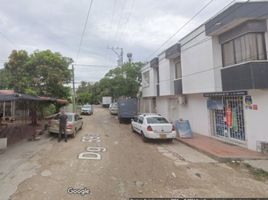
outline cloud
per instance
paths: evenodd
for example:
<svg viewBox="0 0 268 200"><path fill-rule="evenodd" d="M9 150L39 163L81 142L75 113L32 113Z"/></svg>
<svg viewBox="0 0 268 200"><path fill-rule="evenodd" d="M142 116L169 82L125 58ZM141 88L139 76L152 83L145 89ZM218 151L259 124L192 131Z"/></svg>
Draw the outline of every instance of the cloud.
<svg viewBox="0 0 268 200"><path fill-rule="evenodd" d="M116 46L124 48L124 53L132 52L135 61L143 61L168 38L196 13L196 12L209 1L191 0L100 0L95 0L93 4L80 53L78 62L83 64L104 65L112 67L116 66L117 56L110 50L106 47ZM22 0L16 1L2 0L0 11L0 32L4 34L13 44L7 41L4 37L0 35L1 48L0 55L0 60L7 60L12 48L25 49L30 52L37 50L49 49L59 52L63 55L76 59L77 51L87 12L90 1L86 0L72 1L74 0L48 0L44 1L40 0ZM206 20L211 17L225 5L229 3L224 0L215 0L210 6L186 27L160 51L176 42L183 36ZM109 68L87 67L76 67L75 72L76 80L96 81L103 77Z"/></svg>

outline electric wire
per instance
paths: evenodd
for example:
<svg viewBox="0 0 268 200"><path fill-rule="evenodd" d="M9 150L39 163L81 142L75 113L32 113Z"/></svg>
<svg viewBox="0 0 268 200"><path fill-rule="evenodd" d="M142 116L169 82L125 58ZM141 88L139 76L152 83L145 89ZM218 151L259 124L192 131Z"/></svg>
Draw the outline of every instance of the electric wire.
<svg viewBox="0 0 268 200"><path fill-rule="evenodd" d="M83 41L84 35L86 31L86 27L87 27L89 17L93 2L93 0L90 0L89 8L88 9L86 18L84 26L82 32L80 40L78 49L76 59L76 63L78 60L81 49Z"/></svg>
<svg viewBox="0 0 268 200"><path fill-rule="evenodd" d="M173 34L166 40L152 53L145 59L148 60L156 53L165 45L173 38L181 31L192 21L204 10L215 0L211 0L207 3L197 12L185 23Z"/></svg>

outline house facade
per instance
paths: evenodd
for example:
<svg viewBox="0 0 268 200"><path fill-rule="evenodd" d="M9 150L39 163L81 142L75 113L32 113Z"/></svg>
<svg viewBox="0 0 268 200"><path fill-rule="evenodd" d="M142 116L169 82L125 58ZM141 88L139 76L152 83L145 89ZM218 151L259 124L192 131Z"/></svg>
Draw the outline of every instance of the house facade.
<svg viewBox="0 0 268 200"><path fill-rule="evenodd" d="M166 117L171 121L182 119L189 120L193 132L212 137L242 146L253 150L260 151L268 142L268 128L265 123L268 118L268 62L267 58L268 36L267 28L268 24L268 2L243 2L234 4L216 16L212 18L181 39L177 44L175 44L163 52L142 69L142 74L147 73L151 82L145 86L143 83L143 98L147 98L147 101L154 105L154 111L151 106L146 107L149 112L156 112L161 114ZM151 62L156 59L159 62Z"/></svg>

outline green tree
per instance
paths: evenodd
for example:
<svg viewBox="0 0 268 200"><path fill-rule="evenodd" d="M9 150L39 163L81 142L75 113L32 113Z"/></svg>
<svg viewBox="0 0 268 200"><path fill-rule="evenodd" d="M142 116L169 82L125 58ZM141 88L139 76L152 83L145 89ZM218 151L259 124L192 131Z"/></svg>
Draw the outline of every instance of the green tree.
<svg viewBox="0 0 268 200"><path fill-rule="evenodd" d="M4 70L0 72L0 76L7 75L3 85L8 88L13 89L17 92L43 96L49 96L61 98L68 98L70 94L70 88L64 85L70 82L71 78L71 72L67 67L73 62L71 58L64 57L59 53L54 53L50 50L40 51L36 51L29 55L26 51L22 50L16 51L14 49L9 57L9 61L5 65Z"/></svg>

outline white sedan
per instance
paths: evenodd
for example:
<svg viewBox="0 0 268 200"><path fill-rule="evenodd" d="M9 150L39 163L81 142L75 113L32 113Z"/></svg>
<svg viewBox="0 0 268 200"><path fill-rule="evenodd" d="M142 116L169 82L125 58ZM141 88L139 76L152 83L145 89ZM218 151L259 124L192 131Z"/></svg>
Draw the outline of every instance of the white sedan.
<svg viewBox="0 0 268 200"><path fill-rule="evenodd" d="M156 114L141 114L133 119L131 122L131 126L133 133L134 131L136 132L143 136L144 141L146 141L149 139L165 139L171 141L176 137L176 133L174 125L168 122L168 120L160 115Z"/></svg>

